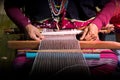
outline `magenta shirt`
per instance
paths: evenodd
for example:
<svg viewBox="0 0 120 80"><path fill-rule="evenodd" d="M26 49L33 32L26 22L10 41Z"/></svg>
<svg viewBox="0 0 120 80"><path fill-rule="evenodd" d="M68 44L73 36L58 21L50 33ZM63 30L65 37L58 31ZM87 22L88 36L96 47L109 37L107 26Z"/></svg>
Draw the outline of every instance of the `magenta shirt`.
<svg viewBox="0 0 120 80"><path fill-rule="evenodd" d="M111 17L112 18L115 8L116 4L115 6L115 0L112 0L108 3L107 3L101 11L96 17L93 21L92 23L96 24L97 25L99 30L103 27L101 26L103 26L107 25L110 21ZM31 23L29 19L30 18L28 18L25 16L24 15L20 9L21 8L15 7L5 7L5 9L6 13L13 22L17 25L25 27L27 25Z"/></svg>
<svg viewBox="0 0 120 80"><path fill-rule="evenodd" d="M98 15L97 17L96 15L96 17L92 23L96 24L97 25L99 30L103 27L101 26L103 26L107 25L110 21L113 15L114 11L116 7L116 3L114 2L117 0L111 0L110 2L105 5L103 9Z"/></svg>

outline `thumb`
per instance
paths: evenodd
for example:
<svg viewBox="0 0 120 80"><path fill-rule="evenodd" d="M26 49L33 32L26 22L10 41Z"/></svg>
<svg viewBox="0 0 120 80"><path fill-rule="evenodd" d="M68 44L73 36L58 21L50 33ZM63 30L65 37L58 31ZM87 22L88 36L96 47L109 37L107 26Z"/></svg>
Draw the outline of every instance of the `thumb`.
<svg viewBox="0 0 120 80"><path fill-rule="evenodd" d="M88 27L87 29L86 27L80 39L81 40L83 40L85 37L88 31Z"/></svg>

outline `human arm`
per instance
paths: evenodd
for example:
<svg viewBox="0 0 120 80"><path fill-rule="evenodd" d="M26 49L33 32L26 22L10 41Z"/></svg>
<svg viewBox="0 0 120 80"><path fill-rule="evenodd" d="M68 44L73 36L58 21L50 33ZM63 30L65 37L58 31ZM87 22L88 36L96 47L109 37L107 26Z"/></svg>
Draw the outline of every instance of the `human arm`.
<svg viewBox="0 0 120 80"><path fill-rule="evenodd" d="M31 24L31 22L27 16L25 16L21 9L24 5L22 4L24 4L24 0L11 0L13 1L9 0L5 0L4 4L4 8L7 15L19 28L21 28L25 29L30 37L31 38L35 40L36 40L40 41L42 38L42 37L39 31L35 26Z"/></svg>
<svg viewBox="0 0 120 80"><path fill-rule="evenodd" d="M98 34L99 30L101 30L102 27L107 25L108 23L109 25L110 20L113 15L116 5L115 4L115 0L109 0L111 1L107 3L101 11L100 13L99 11L99 13L95 18L92 23L91 23L86 27L82 36L80 39L81 40L92 40L92 41L100 39L98 38Z"/></svg>

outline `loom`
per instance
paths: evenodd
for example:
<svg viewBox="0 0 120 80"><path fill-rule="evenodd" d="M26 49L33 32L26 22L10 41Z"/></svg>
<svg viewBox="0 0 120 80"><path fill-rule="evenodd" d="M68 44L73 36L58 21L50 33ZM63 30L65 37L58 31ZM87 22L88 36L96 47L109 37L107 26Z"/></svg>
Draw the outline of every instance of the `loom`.
<svg viewBox="0 0 120 80"><path fill-rule="evenodd" d="M81 53L85 52L94 53L99 53L100 51L95 49L120 49L120 43L112 41L80 41L76 39L76 34L78 34L81 32L79 31L65 32L64 31L60 32L54 32L42 33L48 38L39 42L40 41L27 40L17 41L19 40L13 41L8 41L8 47L13 49L17 49L19 53L20 52L25 52L27 58L35 58L31 72L32 75L34 76L38 75L37 76L43 75L41 76L48 76L52 77L57 75L58 74L61 76L62 73L62 76L67 73L67 74L72 72L74 74L76 73L80 75L86 74L84 75L89 75L89 70L87 65L85 61L85 59L91 59L89 58L99 59L99 54L78 54ZM57 45L62 45L58 47L56 45L56 44L56 42L58 43ZM69 44L72 43L75 45L75 46L73 47L74 46ZM51 45L53 46L46 46L46 44ZM55 43L51 41L55 40ZM73 67L70 67L74 65L77 65ZM65 67L69 67L67 68L64 70ZM64 37L65 37L65 39L61 39ZM42 48L39 46L42 45ZM39 50L34 50L37 49L38 49L39 47ZM53 38L56 37L58 38ZM71 38L72 36L72 40ZM54 47L55 45L56 47ZM68 45L70 46L67 46Z"/></svg>
<svg viewBox="0 0 120 80"><path fill-rule="evenodd" d="M79 45L80 43L81 48L88 48L103 49L120 49L120 43L119 42L111 41L78 41ZM8 41L8 47L12 49L22 49L17 51L33 51L31 50L23 50L28 48L29 49L37 49L39 45L40 42L32 40L11 40L13 41ZM89 52L90 51L94 52L95 51L96 52L98 50L83 50L83 53L85 51ZM37 50L32 50L35 51Z"/></svg>

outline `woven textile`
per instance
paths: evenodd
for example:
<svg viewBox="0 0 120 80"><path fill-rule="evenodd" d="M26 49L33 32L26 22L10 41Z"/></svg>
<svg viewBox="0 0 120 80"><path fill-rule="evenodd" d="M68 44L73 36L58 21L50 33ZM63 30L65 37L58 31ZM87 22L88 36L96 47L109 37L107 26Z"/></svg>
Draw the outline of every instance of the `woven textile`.
<svg viewBox="0 0 120 80"><path fill-rule="evenodd" d="M71 75L75 75L75 74L80 76L81 75L89 75L90 73L89 74L89 69L85 59L84 58L82 54L82 53L71 52L67 51L69 52L42 52L41 54L39 51L34 61L32 69L31 74L36 76L41 75L46 77L50 77L53 76L51 77L55 76L53 77L60 76L65 76L70 74ZM66 35L62 36L46 36L44 40L40 43L39 50L52 49L52 50L57 49L80 49L80 47L76 38L75 35Z"/></svg>

